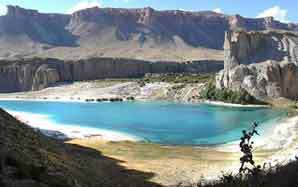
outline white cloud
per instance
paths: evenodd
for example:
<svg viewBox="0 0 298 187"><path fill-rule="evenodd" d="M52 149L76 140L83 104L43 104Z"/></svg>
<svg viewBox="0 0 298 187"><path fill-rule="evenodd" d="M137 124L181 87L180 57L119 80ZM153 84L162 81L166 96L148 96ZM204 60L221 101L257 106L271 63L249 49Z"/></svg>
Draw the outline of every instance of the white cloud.
<svg viewBox="0 0 298 187"><path fill-rule="evenodd" d="M278 6L274 6L274 7L267 9L260 13L257 17L257 18L270 17L275 17L273 18L282 22L288 22L288 18L287 17L288 11L285 9L283 9Z"/></svg>
<svg viewBox="0 0 298 187"><path fill-rule="evenodd" d="M101 3L97 0L93 0L95 1L82 1L78 3L73 7L69 10L68 9L67 13L71 14L77 11L84 9L96 7L101 7Z"/></svg>
<svg viewBox="0 0 298 187"><path fill-rule="evenodd" d="M223 13L223 11L219 8L217 8L212 11L218 13Z"/></svg>
<svg viewBox="0 0 298 187"><path fill-rule="evenodd" d="M122 2L127 3L129 3L135 0L113 0L117 3ZM149 0L147 0L147 1L148 1Z"/></svg>
<svg viewBox="0 0 298 187"><path fill-rule="evenodd" d="M5 15L6 15L7 11L7 7L5 5L1 5L0 3L0 16Z"/></svg>

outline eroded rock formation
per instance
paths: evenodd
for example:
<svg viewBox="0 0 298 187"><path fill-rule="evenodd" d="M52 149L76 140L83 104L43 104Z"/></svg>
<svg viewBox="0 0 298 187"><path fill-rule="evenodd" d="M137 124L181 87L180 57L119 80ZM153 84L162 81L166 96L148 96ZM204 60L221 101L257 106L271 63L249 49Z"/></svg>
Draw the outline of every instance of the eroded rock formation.
<svg viewBox="0 0 298 187"><path fill-rule="evenodd" d="M84 60L72 61L64 61L56 59L45 59L35 58L33 59L6 61L0 61L0 92L13 92L24 91L39 90L47 87L59 82L73 81L92 80L106 78L130 78L141 77L148 73L199 73L216 72L223 68L222 62L215 62L203 61L179 63L173 62L150 62L137 60L105 58L93 58Z"/></svg>
<svg viewBox="0 0 298 187"><path fill-rule="evenodd" d="M298 33L279 31L267 31L265 32L227 32L225 38L225 46L224 44L225 56L224 69L218 74L216 83L218 88L228 88L234 90L246 89L251 94L259 98L263 98L270 97L274 98L283 97L291 99L297 99L298 95L298 44Z"/></svg>

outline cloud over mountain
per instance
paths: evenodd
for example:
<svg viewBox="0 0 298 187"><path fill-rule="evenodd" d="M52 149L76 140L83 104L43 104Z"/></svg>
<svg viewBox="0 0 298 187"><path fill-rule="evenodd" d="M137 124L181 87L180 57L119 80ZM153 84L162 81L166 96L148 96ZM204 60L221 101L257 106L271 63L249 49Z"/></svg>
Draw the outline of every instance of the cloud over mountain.
<svg viewBox="0 0 298 187"><path fill-rule="evenodd" d="M7 7L4 5L0 4L0 16L5 15L7 12Z"/></svg>
<svg viewBox="0 0 298 187"><path fill-rule="evenodd" d="M213 11L217 13L223 13L222 9L218 8L215 8Z"/></svg>
<svg viewBox="0 0 298 187"><path fill-rule="evenodd" d="M287 19L288 11L285 9L283 9L278 6L274 6L274 7L267 9L260 13L257 17L258 18L269 17L273 17L277 20L278 20L282 22L288 22L288 17Z"/></svg>
<svg viewBox="0 0 298 187"><path fill-rule="evenodd" d="M101 3L97 0L93 0L95 1L82 1L78 3L66 12L70 14L71 14L77 11L89 8L97 7L101 7Z"/></svg>

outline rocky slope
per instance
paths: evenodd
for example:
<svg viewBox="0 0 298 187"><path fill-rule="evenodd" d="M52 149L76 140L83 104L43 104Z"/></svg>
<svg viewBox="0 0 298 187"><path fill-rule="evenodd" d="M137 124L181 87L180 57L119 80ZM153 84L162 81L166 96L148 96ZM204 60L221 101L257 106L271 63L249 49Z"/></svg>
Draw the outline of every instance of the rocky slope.
<svg viewBox="0 0 298 187"><path fill-rule="evenodd" d="M0 92L13 92L24 91L39 90L55 84L59 82L68 82L100 79L105 78L132 78L141 77L148 73L205 73L216 72L223 68L222 62L212 61L201 61L180 63L172 62L150 62L137 60L105 58L93 58L84 60L72 61L66 61L55 59L48 59L34 58L32 59L28 59L8 61L0 61Z"/></svg>
<svg viewBox="0 0 298 187"><path fill-rule="evenodd" d="M8 12L6 16L0 16L0 57L5 58L31 56L50 57L68 59L72 59L92 57L116 57L151 60L173 60L177 61L194 60L222 60L222 48L224 41L224 32L228 30L243 29L248 31L253 30L277 29L292 30L298 30L298 26L294 24L287 24L276 21L271 18L251 19L242 17L238 15L233 16L229 16L208 11L199 12L171 11L157 11L151 8L137 9L93 8L76 12L71 15L55 14L44 14L34 10L29 10L14 6L8 6Z"/></svg>
<svg viewBox="0 0 298 187"><path fill-rule="evenodd" d="M230 32L226 33L224 49L225 57L224 70L219 73L217 77L217 88L228 88L234 90L238 90L243 89L247 90L250 94L259 98L264 98L268 97L273 98L283 97L291 99L297 99L298 89L297 83L298 79L298 34L293 32L279 31L268 31L264 32Z"/></svg>
<svg viewBox="0 0 298 187"><path fill-rule="evenodd" d="M148 181L154 175L151 173L147 173L135 170L129 170L120 165L121 161L103 156L99 151L75 145L71 145L48 138L15 119L0 108L0 187L7 187L77 187L122 186L142 187L145 186L160 186Z"/></svg>

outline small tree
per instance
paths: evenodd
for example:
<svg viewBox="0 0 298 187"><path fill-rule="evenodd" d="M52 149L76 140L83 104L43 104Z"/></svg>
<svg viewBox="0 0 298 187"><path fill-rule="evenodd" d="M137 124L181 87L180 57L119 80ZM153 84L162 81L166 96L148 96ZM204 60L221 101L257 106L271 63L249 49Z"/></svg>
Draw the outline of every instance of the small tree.
<svg viewBox="0 0 298 187"><path fill-rule="evenodd" d="M258 127L258 123L256 122L254 122L252 126L252 129L248 132L245 130L242 131L242 137L239 139L241 140L239 146L243 155L240 159L241 165L240 170L239 168L239 173L242 173L251 172L251 168L253 169L258 167L259 166L255 166L255 163L253 159L253 148L254 142L252 141L251 140L254 135L259 135L258 131L255 129ZM250 168L249 166L250 164Z"/></svg>
<svg viewBox="0 0 298 187"><path fill-rule="evenodd" d="M241 166L240 166L238 174L236 176L231 173L223 174L223 175L220 179L221 184L222 184L230 186L243 186L244 184L248 184L253 186L256 187L261 186L261 180L260 182L261 172L261 166L257 165L256 167L253 157L253 147L254 143L255 142L251 141L254 135L259 135L258 131L256 130L258 126L258 122L253 122L251 130L248 131L244 130L242 132L242 137L239 139L241 140L239 144L240 149L242 154L243 154L241 158L240 159Z"/></svg>
<svg viewBox="0 0 298 187"><path fill-rule="evenodd" d="M262 186L262 180L261 182L262 174L262 170L260 165L256 165L253 156L253 147L254 143L252 139L255 135L259 135L258 131L256 130L258 126L258 122L253 122L252 127L253 128L249 131L243 130L241 139L239 146L243 155L240 159L241 167L240 165L239 173L240 177L244 176L247 177L249 183L253 185L254 186Z"/></svg>

